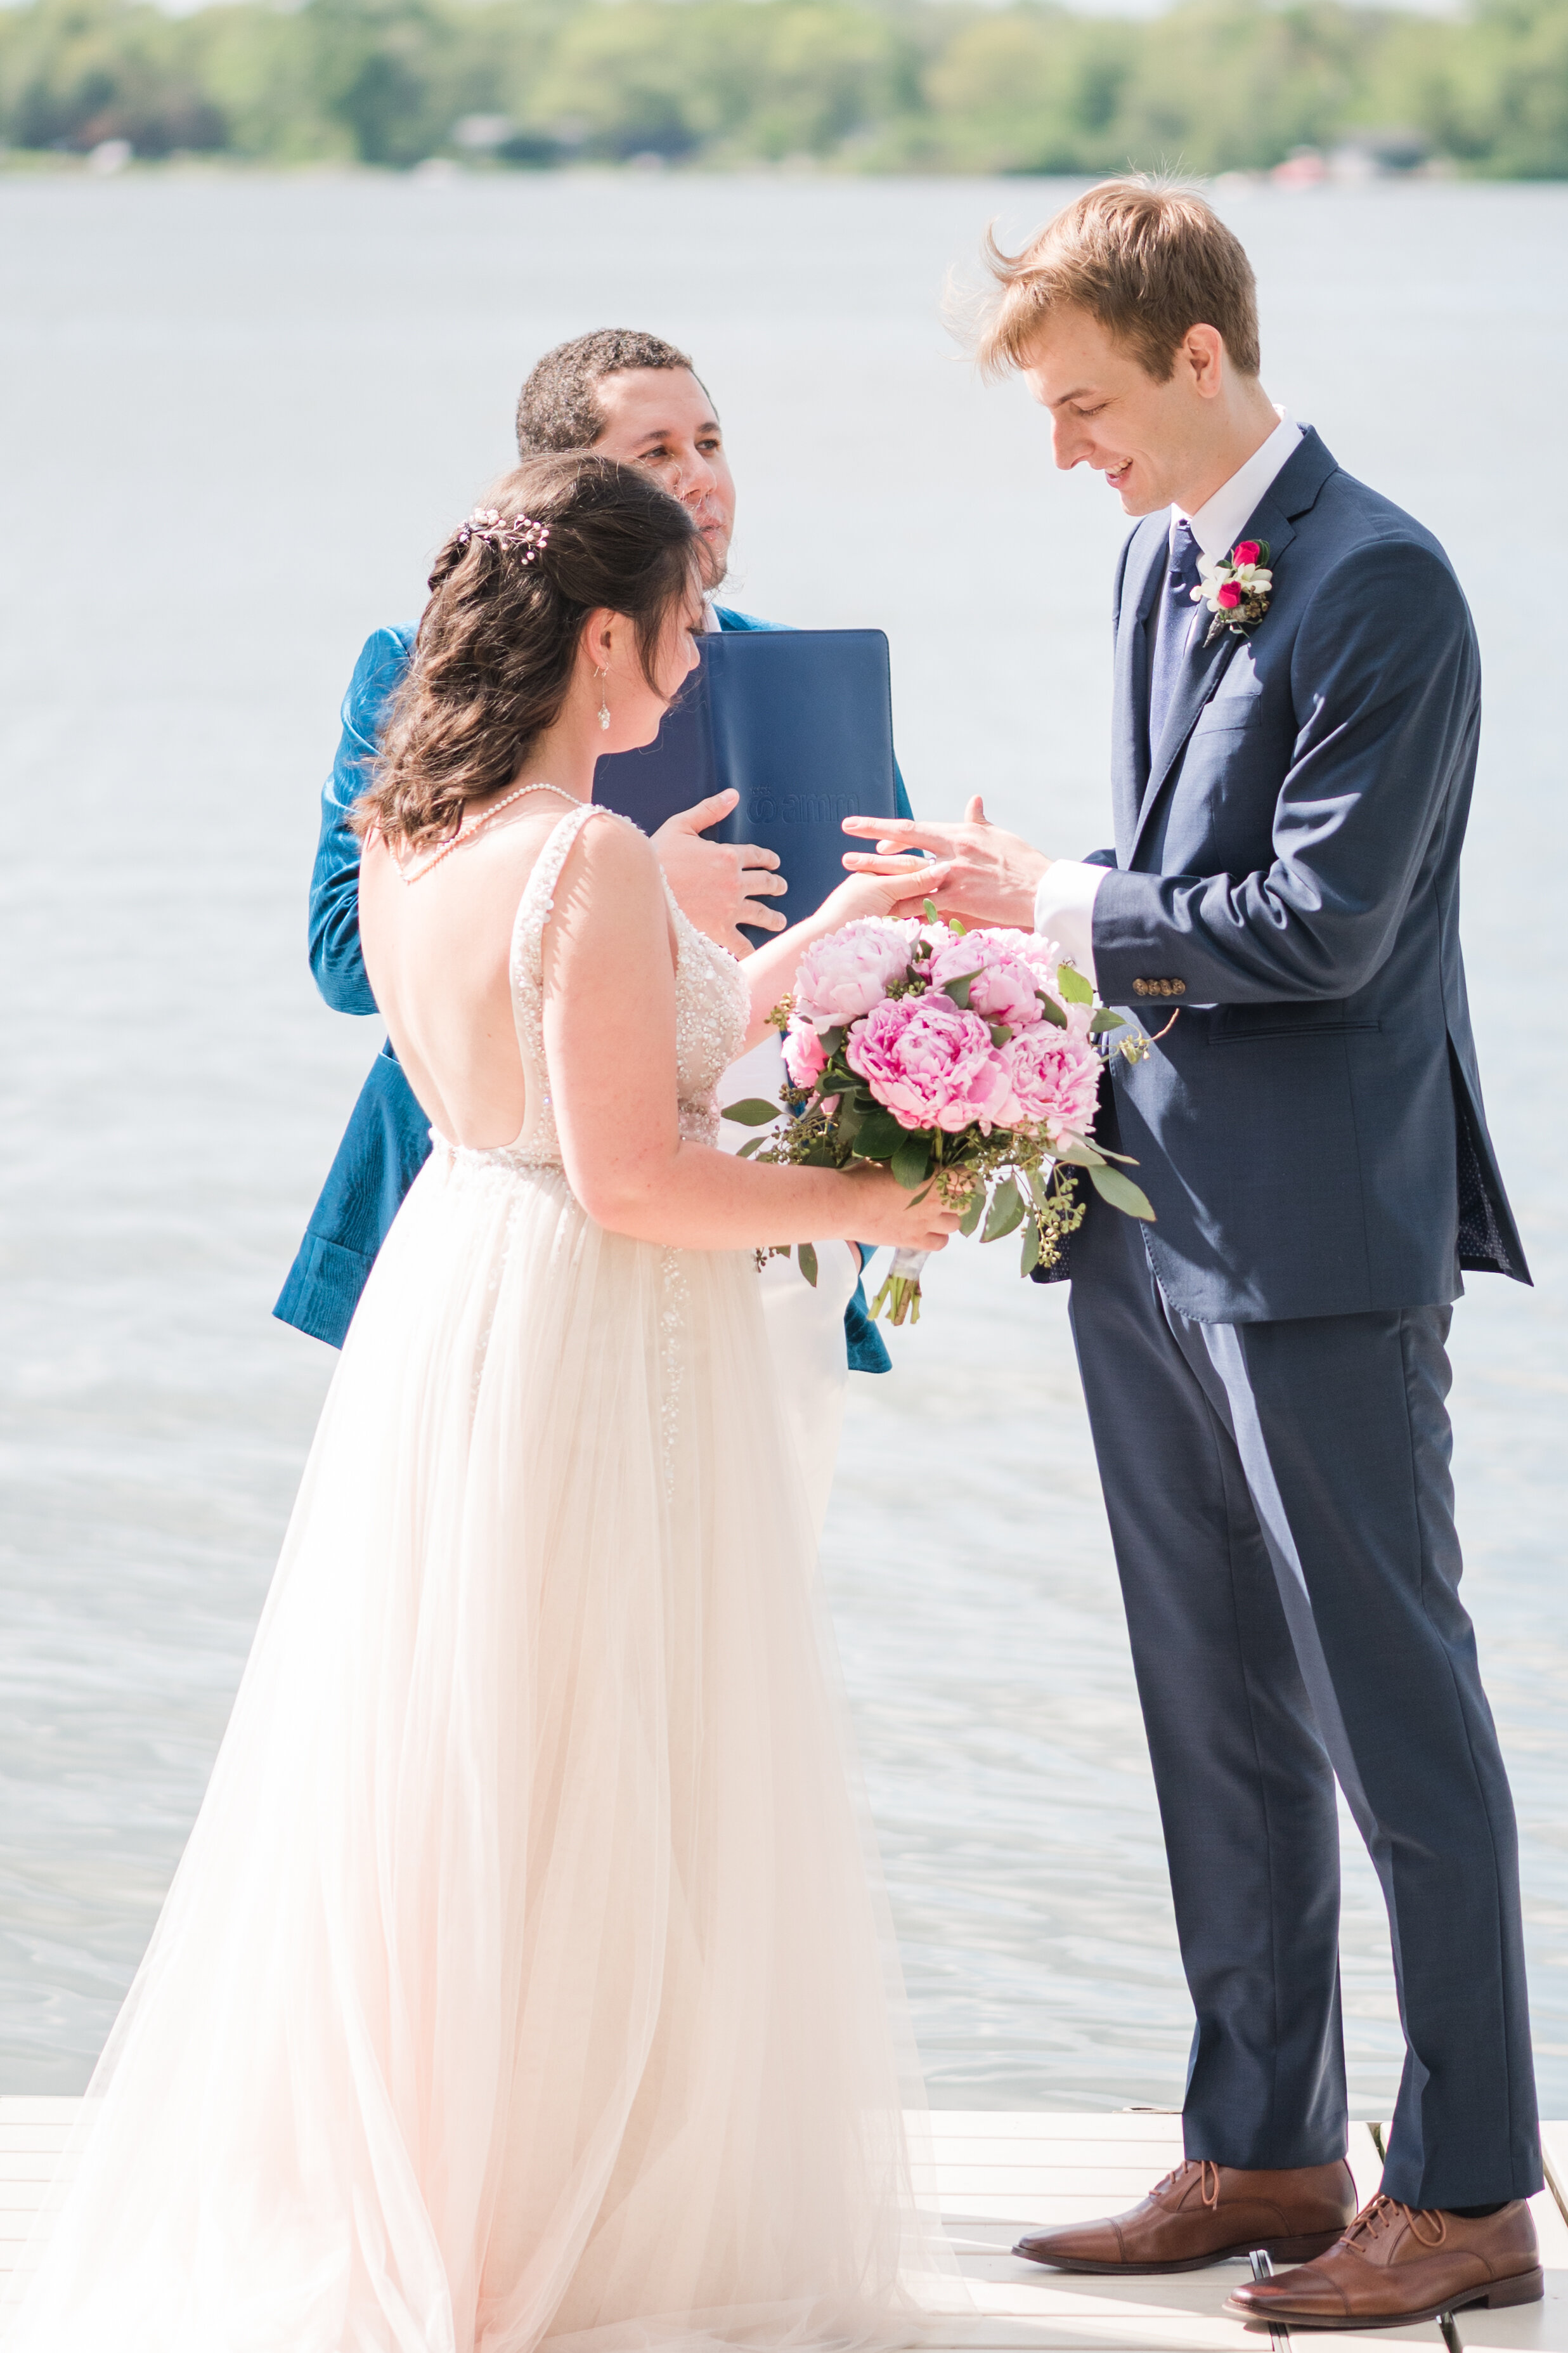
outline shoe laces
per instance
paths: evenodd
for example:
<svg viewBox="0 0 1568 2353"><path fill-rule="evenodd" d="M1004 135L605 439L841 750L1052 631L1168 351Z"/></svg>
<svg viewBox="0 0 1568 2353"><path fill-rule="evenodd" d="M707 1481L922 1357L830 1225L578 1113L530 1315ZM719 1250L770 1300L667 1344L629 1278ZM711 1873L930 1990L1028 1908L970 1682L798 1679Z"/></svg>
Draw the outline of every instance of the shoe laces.
<svg viewBox="0 0 1568 2353"><path fill-rule="evenodd" d="M1200 2176L1200 2193L1203 2204L1212 2211L1218 2208L1220 2186L1219 2166L1211 2160L1184 2159L1182 2163L1169 2171L1155 2186L1152 2195L1157 2197L1167 2189L1184 2188L1195 2170Z"/></svg>
<svg viewBox="0 0 1568 2353"><path fill-rule="evenodd" d="M1342 2243L1352 2243L1358 2236L1373 2242L1402 2218L1415 2238L1425 2247L1435 2248L1444 2245L1447 2232L1445 2216L1437 2210L1416 2210L1379 2192L1357 2214L1342 2234ZM1430 2236L1424 2224L1436 2225Z"/></svg>

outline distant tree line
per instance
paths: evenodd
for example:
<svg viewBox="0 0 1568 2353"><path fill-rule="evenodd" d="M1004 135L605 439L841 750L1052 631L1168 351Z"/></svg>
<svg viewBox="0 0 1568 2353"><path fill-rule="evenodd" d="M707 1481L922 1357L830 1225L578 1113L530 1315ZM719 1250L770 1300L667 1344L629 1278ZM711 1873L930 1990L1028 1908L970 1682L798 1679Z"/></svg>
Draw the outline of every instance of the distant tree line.
<svg viewBox="0 0 1568 2353"><path fill-rule="evenodd" d="M1326 0L1185 0L1152 21L1083 16L1036 0L984 7L968 0L236 0L174 16L142 0L35 0L0 7L0 137L16 163L29 153L82 153L120 141L145 158L188 152L283 163L341 161L402 169L443 155L504 169L651 157L718 168L802 160L866 171L1103 174L1131 165L1204 172L1268 169L1307 148L1405 167L1427 160L1496 177L1568 177L1568 0L1485 0L1458 20Z"/></svg>

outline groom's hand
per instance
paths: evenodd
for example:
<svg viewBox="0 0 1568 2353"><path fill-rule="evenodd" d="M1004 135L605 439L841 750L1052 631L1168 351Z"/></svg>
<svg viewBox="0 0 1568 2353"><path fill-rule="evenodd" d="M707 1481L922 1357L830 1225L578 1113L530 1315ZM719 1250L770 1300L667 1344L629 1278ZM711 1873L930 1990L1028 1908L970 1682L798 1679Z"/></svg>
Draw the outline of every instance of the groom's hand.
<svg viewBox="0 0 1568 2353"><path fill-rule="evenodd" d="M875 853L846 853L842 863L851 871L888 874L920 871L908 865L908 853L926 849L948 864L948 873L930 892L914 890L904 912L917 913L927 895L943 914L954 914L966 923L1033 929L1036 889L1053 860L1020 838L989 823L980 797L970 798L963 823L939 823L855 817L843 820L843 829L848 834L877 837Z"/></svg>
<svg viewBox="0 0 1568 2353"><path fill-rule="evenodd" d="M766 897L784 893L788 884L777 872L778 856L764 848L704 840L702 831L730 814L740 797L728 789L668 819L651 838L673 894L683 912L700 932L739 956L750 955L753 947L738 928L742 923L772 932L785 929L787 918L763 903Z"/></svg>

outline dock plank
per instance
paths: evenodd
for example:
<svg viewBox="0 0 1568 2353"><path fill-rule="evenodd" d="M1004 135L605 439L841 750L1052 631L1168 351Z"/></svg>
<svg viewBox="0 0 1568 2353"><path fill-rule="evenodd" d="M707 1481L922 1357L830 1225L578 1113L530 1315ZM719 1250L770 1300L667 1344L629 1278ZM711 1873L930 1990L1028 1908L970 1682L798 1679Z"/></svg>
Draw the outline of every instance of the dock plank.
<svg viewBox="0 0 1568 2353"><path fill-rule="evenodd" d="M1492 2311L1477 2309L1461 2312L1458 2321L1462 2345L1479 2353L1568 2353L1568 2209L1563 2199L1568 2188L1563 2158L1568 2156L1568 2125L1554 2123L1542 2126L1542 2144L1549 2185L1531 2203L1545 2271L1545 2298L1542 2303Z"/></svg>
<svg viewBox="0 0 1568 2353"><path fill-rule="evenodd" d="M936 2321L926 2353L1266 2353L1268 2339L1226 2317L1220 2308L1232 2287L1250 2274L1240 2261L1193 2274L1142 2280L1090 2279L1050 2273L1011 2254L1020 2226L1087 2219L1135 2202L1182 2154L1180 2117L1153 2112L1099 2113L937 2110L917 2120L917 2136L927 2144L944 2217L974 2309ZM27 2234L81 2103L64 2097L0 2096L0 2275L15 2272L25 2257ZM1458 2341L1472 2353L1568 2353L1568 2218L1550 2188L1536 2206L1549 2281L1546 2303L1497 2313L1461 2314ZM1442 2348L1441 2333L1434 2325L1325 2339L1332 2353L1390 2353L1401 2344ZM1370 2126L1352 2126L1349 2156L1363 2200L1377 2188L1382 2164ZM1557 2191L1568 2186L1568 2124L1543 2126L1543 2146Z"/></svg>
<svg viewBox="0 0 1568 2353"><path fill-rule="evenodd" d="M1543 2158L1549 2184L1564 2219L1568 2221L1568 2122L1546 2122L1541 2127Z"/></svg>

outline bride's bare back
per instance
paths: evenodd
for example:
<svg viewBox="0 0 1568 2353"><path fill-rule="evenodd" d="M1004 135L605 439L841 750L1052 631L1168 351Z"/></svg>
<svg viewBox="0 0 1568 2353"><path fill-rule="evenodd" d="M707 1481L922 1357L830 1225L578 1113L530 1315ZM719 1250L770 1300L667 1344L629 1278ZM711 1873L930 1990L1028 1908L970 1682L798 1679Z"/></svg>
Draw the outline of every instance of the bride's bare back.
<svg viewBox="0 0 1568 2353"><path fill-rule="evenodd" d="M446 853L394 854L379 832L365 840L360 883L361 923L367 969L395 1050L416 1097L438 1132L457 1145L481 1150L510 1145L524 1138L531 1118L528 1081L515 1026L509 958L517 909L538 857L576 797L540 786L523 802L466 828Z"/></svg>

